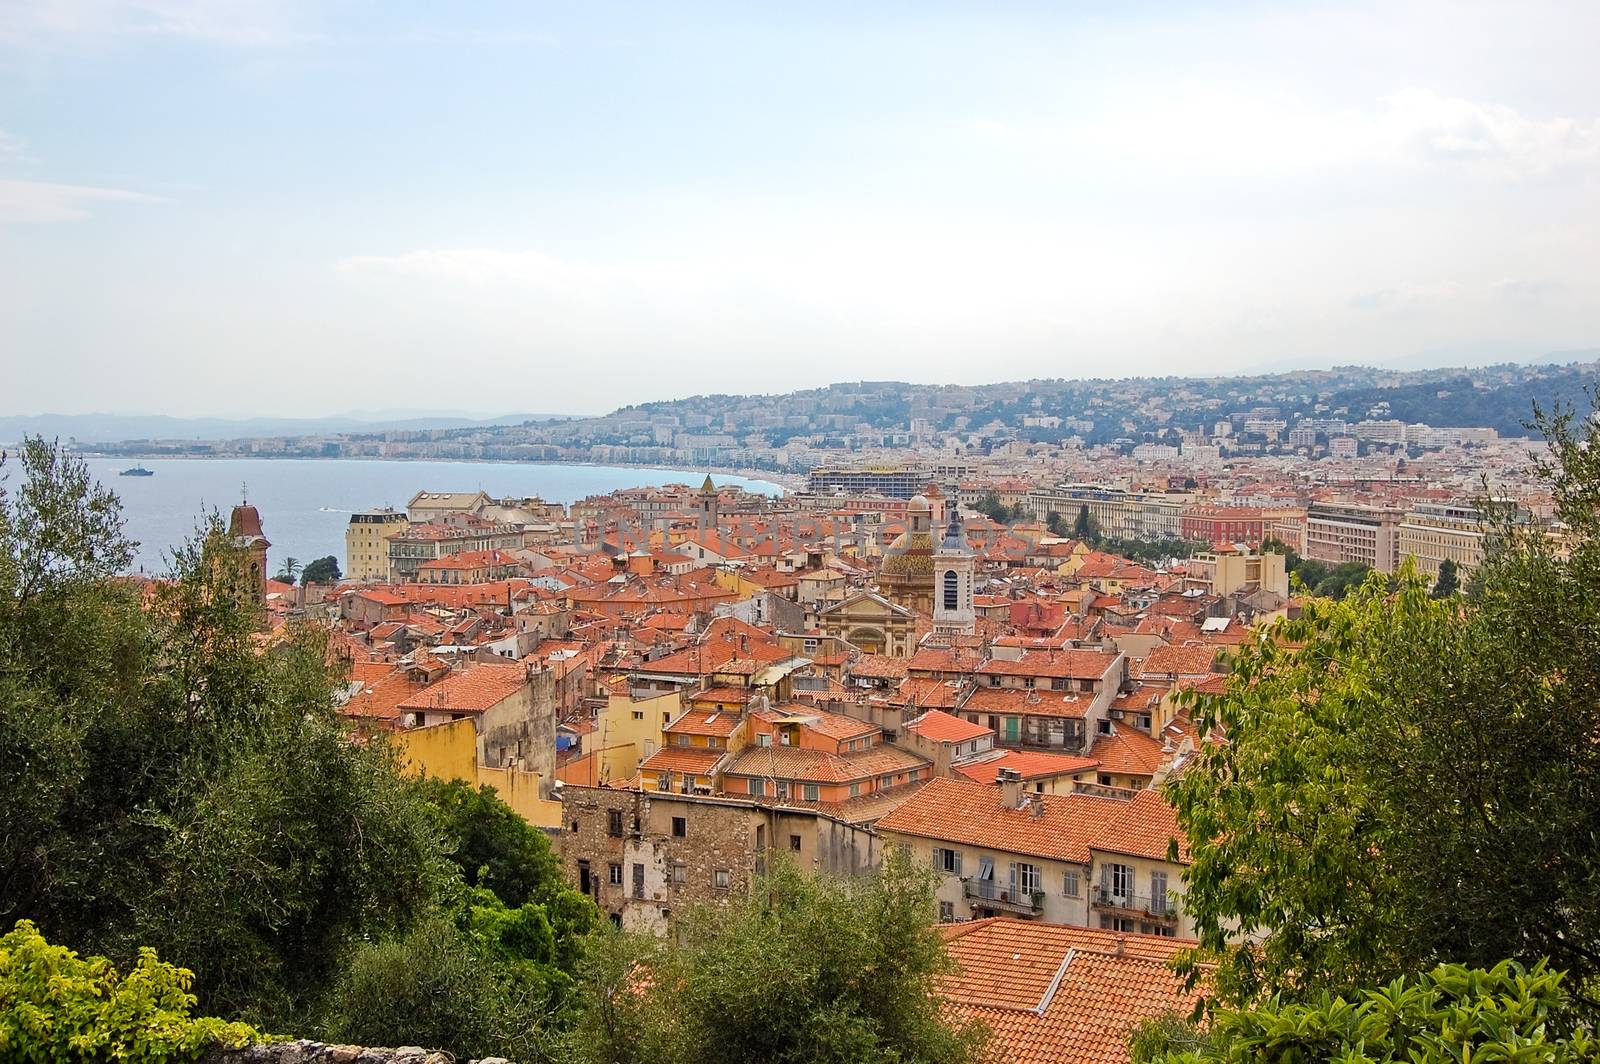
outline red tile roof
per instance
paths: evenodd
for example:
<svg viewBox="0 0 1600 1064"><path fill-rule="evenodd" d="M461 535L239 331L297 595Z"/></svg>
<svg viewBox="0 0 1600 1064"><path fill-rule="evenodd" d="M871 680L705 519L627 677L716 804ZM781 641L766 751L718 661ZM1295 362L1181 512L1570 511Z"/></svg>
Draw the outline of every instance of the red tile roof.
<svg viewBox="0 0 1600 1064"><path fill-rule="evenodd" d="M934 709L906 723L904 728L934 742L954 744L993 735L993 730L965 720L957 716Z"/></svg>
<svg viewBox="0 0 1600 1064"><path fill-rule="evenodd" d="M483 712L509 698L528 683L526 668L519 664L480 663L467 666L464 670L453 673L402 702L398 708L403 711L460 712Z"/></svg>
<svg viewBox="0 0 1600 1064"><path fill-rule="evenodd" d="M1010 1064L1124 1064L1128 1061L1127 1034L1143 1019L1174 1012L1187 1014L1201 991L1187 989L1169 964L1176 951L1193 944L1187 941L1009 919L993 919L949 926L946 945L958 971L942 979L938 992L953 1018L980 1021L992 1031L990 1048L996 1060Z"/></svg>
<svg viewBox="0 0 1600 1064"><path fill-rule="evenodd" d="M981 847L999 852L1023 854L1088 865L1089 846L1128 803L1122 800L1079 794L1030 796L1044 808L1039 816L1028 808L1008 808L1003 805L1002 788L938 777L912 799L879 822L879 830Z"/></svg>
<svg viewBox="0 0 1600 1064"><path fill-rule="evenodd" d="M976 670L979 674L1007 676L1024 676L1097 680L1105 676L1115 662L1118 655L1094 650L1025 651L1020 660L992 659Z"/></svg>
<svg viewBox="0 0 1600 1064"><path fill-rule="evenodd" d="M1179 842L1179 862L1187 864L1189 857L1188 840L1178 824L1175 811L1160 790L1139 790L1130 801L1122 804L1121 810L1089 843L1093 849L1162 861L1168 860L1169 843L1175 839Z"/></svg>
<svg viewBox="0 0 1600 1064"><path fill-rule="evenodd" d="M1005 750L999 756L955 766L956 770L968 779L981 784L993 784L1001 767L1016 770L1023 780L1041 780L1093 770L1101 764L1094 758L1035 751Z"/></svg>

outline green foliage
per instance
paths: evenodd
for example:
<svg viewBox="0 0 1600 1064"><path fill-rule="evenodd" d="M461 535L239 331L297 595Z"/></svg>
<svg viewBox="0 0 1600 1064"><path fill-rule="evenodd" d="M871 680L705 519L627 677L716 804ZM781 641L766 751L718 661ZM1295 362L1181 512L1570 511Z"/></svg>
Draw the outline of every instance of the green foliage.
<svg viewBox="0 0 1600 1064"><path fill-rule="evenodd" d="M1458 566L1454 560L1447 558L1441 562L1432 594L1436 598L1448 598L1456 594L1459 588Z"/></svg>
<svg viewBox="0 0 1600 1064"><path fill-rule="evenodd" d="M154 950L140 949L137 964L124 976L104 957L80 957L69 949L48 943L30 921L22 920L0 940L0 1058L22 1064L43 1064L62 1060L85 1061L178 1062L198 1060L214 1046L234 1047L261 1040L261 1035L246 1025L190 1016L197 1000L190 992L191 972L159 961Z"/></svg>
<svg viewBox="0 0 1600 1064"><path fill-rule="evenodd" d="M301 583L306 584L332 585L336 583L343 577L337 558L330 555L315 559L305 566L301 574Z"/></svg>
<svg viewBox="0 0 1600 1064"><path fill-rule="evenodd" d="M1530 965L1543 958L1572 976L1572 993L1589 1000L1600 974L1600 732L1600 445L1591 424L1576 432L1568 414L1543 419L1554 457L1544 470L1569 533L1559 551L1541 533L1505 517L1469 597L1440 600L1409 570L1392 583L1376 573L1341 602L1311 599L1299 621L1281 623L1266 640L1240 648L1226 694L1193 699L1201 727L1225 729L1227 745L1205 745L1171 790L1194 860L1185 877L1187 905L1204 947L1187 961L1219 960L1211 988L1220 999L1242 1006L1274 992L1287 1001L1378 984L1449 961L1489 968L1506 957ZM1271 933L1257 948L1226 942L1230 926Z"/></svg>
<svg viewBox="0 0 1600 1064"><path fill-rule="evenodd" d="M541 900L557 887L563 886L559 866L546 835L515 812L487 786L475 788L463 781L428 778L415 783L419 795L438 812L452 857L469 885L487 887L506 903L515 906L537 898Z"/></svg>
<svg viewBox="0 0 1600 1064"><path fill-rule="evenodd" d="M299 560L291 556L284 559L280 570L272 579L291 585L295 584L298 576L301 571Z"/></svg>
<svg viewBox="0 0 1600 1064"><path fill-rule="evenodd" d="M531 1063L544 1051L548 1027L559 1026L586 937L600 922L592 900L566 886L544 834L520 817L487 787L475 788L463 782L426 779L412 785L442 823L446 845L462 876L445 893L437 912L407 933L359 946L337 980L323 1025L326 1037L348 1042L394 1041L400 1031L407 1040L449 1050L462 1057L500 1055Z"/></svg>
<svg viewBox="0 0 1600 1064"><path fill-rule="evenodd" d="M334 710L325 631L291 627L263 654L244 561L212 514L199 536L173 551L171 579L144 587L114 576L130 559L114 497L95 486L83 464L34 439L22 449L21 480L0 494L0 815L0 920L32 919L59 941L129 963L145 945L195 972L194 989L204 1009L289 1029L310 1012L350 942L406 927L428 908L449 876L431 813L399 780L384 744L351 745Z"/></svg>
<svg viewBox="0 0 1600 1064"><path fill-rule="evenodd" d="M1073 537L1087 543L1093 545L1098 543L1100 539L1100 532L1097 524L1090 512L1089 508L1086 504L1081 506L1073 524L1072 531Z"/></svg>
<svg viewBox="0 0 1600 1064"><path fill-rule="evenodd" d="M1207 1034L1189 1018L1176 1012L1169 1012L1142 1020L1130 1033L1128 1041L1129 1054L1132 1064L1148 1064L1173 1054L1202 1052L1212 1044Z"/></svg>
<svg viewBox="0 0 1600 1064"><path fill-rule="evenodd" d="M1024 520L1029 516L1026 510L1022 505L1007 506L1001 500L997 492L988 490L974 505L974 509L998 523L1007 525Z"/></svg>
<svg viewBox="0 0 1600 1064"><path fill-rule="evenodd" d="M842 879L807 874L782 861L755 883L748 897L683 913L675 939L667 943L614 932L600 941L585 964L583 1007L576 1031L576 1057L617 1064L743 1064L748 1061L894 1061L963 1062L978 1059L982 1048L981 1031L951 1028L942 1017L932 989L949 961L934 923L932 875L892 848L877 876Z"/></svg>
<svg viewBox="0 0 1600 1064"><path fill-rule="evenodd" d="M1266 537L1261 546L1262 553L1277 553L1285 555L1285 570L1295 583L1307 593L1327 598L1341 599L1363 583L1371 571L1370 567L1358 562L1348 562L1335 565L1303 558L1294 550L1273 537Z"/></svg>
<svg viewBox="0 0 1600 1064"><path fill-rule="evenodd" d="M1071 531L1062 515L1056 511L1051 511L1047 514L1046 525L1047 530L1052 537L1061 538L1069 538Z"/></svg>
<svg viewBox="0 0 1600 1064"><path fill-rule="evenodd" d="M1200 1044L1185 1045L1177 1038L1166 1052L1133 1059L1178 1064L1339 1061L1343 1064L1437 1061L1522 1061L1555 1064L1594 1060L1600 1046L1589 1032L1573 1029L1570 1000L1561 985L1562 977L1539 963L1530 970L1508 961L1486 970L1447 964L1415 978L1398 977L1383 987L1339 995L1324 992L1303 1003L1274 998L1253 1010L1220 1012Z"/></svg>
<svg viewBox="0 0 1600 1064"><path fill-rule="evenodd" d="M500 964L473 937L464 935L448 918L436 917L424 921L401 937L361 946L352 956L331 997L327 1037L363 1044L416 1044L452 1052L460 1059L491 1054L504 1055L527 1064L542 1058L543 1031L547 1015L543 989L517 977Z"/></svg>

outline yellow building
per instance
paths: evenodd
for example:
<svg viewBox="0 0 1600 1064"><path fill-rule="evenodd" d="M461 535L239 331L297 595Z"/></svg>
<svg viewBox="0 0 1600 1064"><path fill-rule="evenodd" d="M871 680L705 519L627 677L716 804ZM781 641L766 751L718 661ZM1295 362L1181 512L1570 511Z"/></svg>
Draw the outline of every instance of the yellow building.
<svg viewBox="0 0 1600 1064"><path fill-rule="evenodd" d="M372 511L353 513L347 525L345 579L360 582L388 581L389 577L388 540L397 533L409 530L410 523L405 513L387 508Z"/></svg>
<svg viewBox="0 0 1600 1064"><path fill-rule="evenodd" d="M600 785L619 783L638 776L640 765L661 747L663 730L683 711L682 700L677 690L660 695L636 698L626 693L610 695L606 706L597 718L593 738L600 755L598 770Z"/></svg>
<svg viewBox="0 0 1600 1064"><path fill-rule="evenodd" d="M1436 579L1443 560L1453 560L1461 571L1470 570L1481 564L1484 554L1485 529L1482 515L1478 509L1469 506L1424 504L1417 506L1406 514L1398 532L1398 551L1401 559L1411 558L1415 560L1418 571Z"/></svg>
<svg viewBox="0 0 1600 1064"><path fill-rule="evenodd" d="M562 825L560 800L542 798L540 773L523 771L515 767L493 768L479 764L477 729L474 720L463 719L397 732L394 739L401 748L403 764L408 772L446 780L458 779L475 786L490 785L499 798L525 819L536 826L552 828Z"/></svg>

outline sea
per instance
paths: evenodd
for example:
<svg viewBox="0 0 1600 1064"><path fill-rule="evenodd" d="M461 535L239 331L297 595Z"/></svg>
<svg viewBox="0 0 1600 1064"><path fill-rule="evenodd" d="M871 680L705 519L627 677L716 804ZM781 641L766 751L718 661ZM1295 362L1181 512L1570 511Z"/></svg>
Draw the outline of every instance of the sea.
<svg viewBox="0 0 1600 1064"><path fill-rule="evenodd" d="M678 483L699 486L705 471L565 464L403 461L356 459L258 459L214 458L152 459L86 457L91 473L121 498L126 532L139 543L133 569L150 574L167 573L170 547L192 536L206 513L217 509L225 522L231 508L244 497L260 511L264 532L269 541L269 572L276 572L285 558L294 557L302 564L330 554L345 564L345 532L350 513L389 505L400 511L417 491L485 491L495 497L538 496L548 501L566 503L617 489ZM712 481L776 497L784 489L772 482L715 473ZM119 472L136 465L150 470L153 477L123 477Z"/></svg>

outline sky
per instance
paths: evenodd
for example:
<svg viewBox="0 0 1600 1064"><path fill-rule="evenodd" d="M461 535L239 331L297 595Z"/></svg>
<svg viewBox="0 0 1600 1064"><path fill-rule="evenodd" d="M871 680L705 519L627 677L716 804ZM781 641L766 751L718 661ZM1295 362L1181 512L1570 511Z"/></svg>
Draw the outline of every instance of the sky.
<svg viewBox="0 0 1600 1064"><path fill-rule="evenodd" d="M1231 373L1350 363L1403 366L1521 360L1600 344L1600 3L1582 2L1305 4L816 2L789 4L274 2L270 0L0 0L0 413L164 413L185 416L319 415L369 410L600 413L627 403L709 392L777 392L859 378L969 383L1028 378Z"/></svg>

